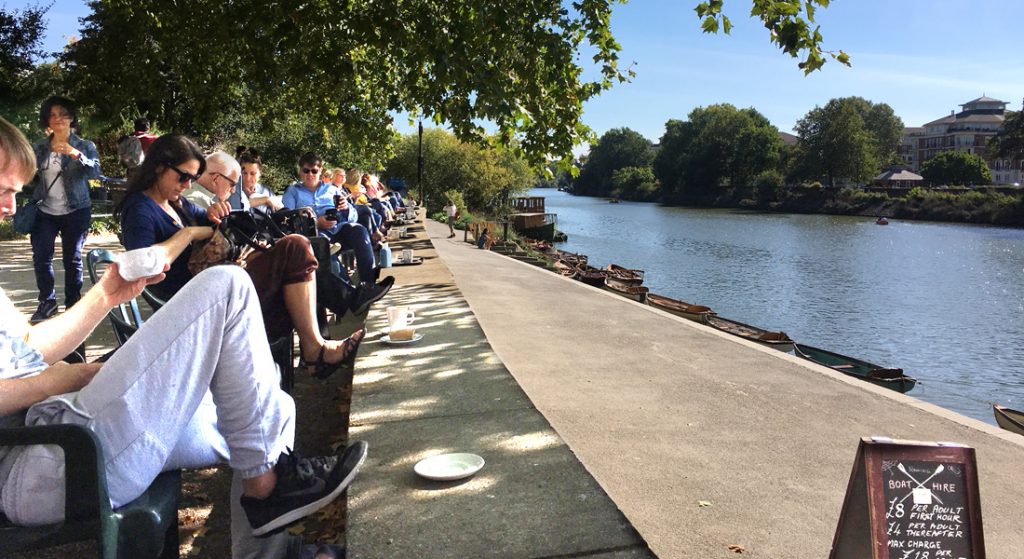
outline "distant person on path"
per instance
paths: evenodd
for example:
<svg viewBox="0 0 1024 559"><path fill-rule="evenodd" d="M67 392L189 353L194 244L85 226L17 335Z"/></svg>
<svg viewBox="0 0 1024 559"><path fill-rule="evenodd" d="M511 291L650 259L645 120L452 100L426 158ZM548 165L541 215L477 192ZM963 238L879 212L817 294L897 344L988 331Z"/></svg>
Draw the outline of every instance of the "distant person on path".
<svg viewBox="0 0 1024 559"><path fill-rule="evenodd" d="M267 342L251 333L263 330L256 290L242 269L229 266L209 268L183 289L184 295L173 300L151 317L106 363L70 364L57 360L82 342L116 305L137 297L145 286L163 280L164 273L130 282L122 279L114 263L73 309L43 324L30 325L0 288L0 426L77 424L94 432L107 460L103 463L111 507L119 507L139 497L161 471L208 466L227 460L234 473L231 532L233 557L281 557L291 540L287 533L256 539L326 506L348 487L367 456L367 444L358 441L332 456L304 458L290 450L294 444L295 403L280 387ZM0 447L0 509L13 524L32 526L60 522L64 516L65 480L63 451L49 445ZM0 117L0 220L15 215L14 196L35 173L34 151L17 129Z"/></svg>
<svg viewBox="0 0 1024 559"><path fill-rule="evenodd" d="M32 201L41 201L30 236L39 303L31 319L31 323L37 323L53 316L57 311L54 274L52 262L56 237L60 234L65 284L65 309L70 308L80 299L83 281L81 252L90 227L91 217L89 180L100 177L99 155L93 142L81 138L74 132L78 127L76 103L64 97L52 96L42 104L39 115L39 123L47 136L34 144L36 175Z"/></svg>
<svg viewBox="0 0 1024 559"><path fill-rule="evenodd" d="M478 248L485 250L490 250L494 242L494 238L489 234L489 229L484 229L477 240L477 244Z"/></svg>
<svg viewBox="0 0 1024 559"><path fill-rule="evenodd" d="M454 225L456 221L459 212L456 206L452 200L448 200L446 206L442 209L446 212L450 234L447 238L451 238L455 237Z"/></svg>
<svg viewBox="0 0 1024 559"><path fill-rule="evenodd" d="M150 146L158 137L157 135L150 133L150 123L148 119L144 118L139 118L134 121L134 131L132 135L137 138L138 138L144 154L147 152Z"/></svg>

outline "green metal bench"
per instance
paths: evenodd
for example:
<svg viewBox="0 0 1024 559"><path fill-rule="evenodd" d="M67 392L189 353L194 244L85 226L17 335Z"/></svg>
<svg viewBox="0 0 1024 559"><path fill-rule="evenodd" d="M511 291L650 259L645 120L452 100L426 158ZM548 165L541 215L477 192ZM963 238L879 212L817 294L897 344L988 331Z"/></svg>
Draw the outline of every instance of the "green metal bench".
<svg viewBox="0 0 1024 559"><path fill-rule="evenodd" d="M0 429L0 446L18 446L53 443L64 450L66 488L64 521L56 524L32 527L16 526L0 515L0 556L15 552L36 550L79 541L94 540L98 543L98 556L102 559L157 559L177 558L179 548L177 510L180 491L180 471L162 473L139 498L116 510L111 509L106 483L102 448L91 430L80 425L54 425Z"/></svg>

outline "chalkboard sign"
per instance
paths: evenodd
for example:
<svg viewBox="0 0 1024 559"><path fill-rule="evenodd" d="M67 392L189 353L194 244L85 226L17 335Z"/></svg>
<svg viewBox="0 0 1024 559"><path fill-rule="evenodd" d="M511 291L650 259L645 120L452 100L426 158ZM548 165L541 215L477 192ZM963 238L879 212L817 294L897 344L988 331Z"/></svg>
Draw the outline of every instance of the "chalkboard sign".
<svg viewBox="0 0 1024 559"><path fill-rule="evenodd" d="M975 454L972 448L952 444L894 440L875 437L861 440L829 559L985 559Z"/></svg>

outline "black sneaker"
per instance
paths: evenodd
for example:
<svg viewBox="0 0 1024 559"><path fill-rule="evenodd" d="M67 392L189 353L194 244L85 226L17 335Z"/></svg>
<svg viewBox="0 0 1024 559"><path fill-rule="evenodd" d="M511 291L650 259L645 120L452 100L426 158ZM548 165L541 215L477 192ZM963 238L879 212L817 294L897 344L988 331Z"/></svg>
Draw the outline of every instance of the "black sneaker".
<svg viewBox="0 0 1024 559"><path fill-rule="evenodd" d="M30 324L36 324L50 318L56 314L58 306L55 299L48 299L40 302L36 310L30 319Z"/></svg>
<svg viewBox="0 0 1024 559"><path fill-rule="evenodd" d="M293 452L286 452L282 454L274 468L277 478L275 489L265 500L242 496L241 504L252 527L254 536L265 535L320 510L338 497L351 483L366 457L368 446L364 441L356 441L338 455L304 458Z"/></svg>
<svg viewBox="0 0 1024 559"><path fill-rule="evenodd" d="M371 305L384 297L392 287L394 283L394 276L387 276L384 280L375 284L361 284L357 291L355 299L352 305L352 310L353 314L358 316L366 313Z"/></svg>

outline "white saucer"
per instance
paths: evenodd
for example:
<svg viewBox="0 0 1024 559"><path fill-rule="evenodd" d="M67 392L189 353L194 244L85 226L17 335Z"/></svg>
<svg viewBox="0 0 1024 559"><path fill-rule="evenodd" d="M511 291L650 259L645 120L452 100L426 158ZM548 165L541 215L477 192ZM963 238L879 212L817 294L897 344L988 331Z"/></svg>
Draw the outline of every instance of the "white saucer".
<svg viewBox="0 0 1024 559"><path fill-rule="evenodd" d="M477 455L469 453L452 453L434 456L424 459L415 464L414 471L422 477L433 480L446 481L462 479L471 476L477 472L484 466L485 462L483 458Z"/></svg>
<svg viewBox="0 0 1024 559"><path fill-rule="evenodd" d="M380 338L381 341L388 344L407 344L417 342L423 338L423 334L417 333L409 340L391 340L390 335L385 335Z"/></svg>

